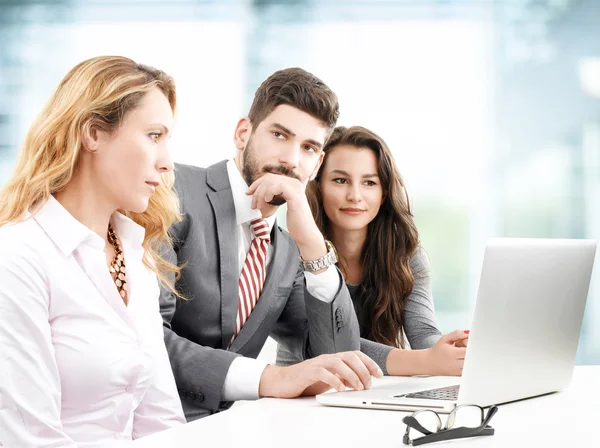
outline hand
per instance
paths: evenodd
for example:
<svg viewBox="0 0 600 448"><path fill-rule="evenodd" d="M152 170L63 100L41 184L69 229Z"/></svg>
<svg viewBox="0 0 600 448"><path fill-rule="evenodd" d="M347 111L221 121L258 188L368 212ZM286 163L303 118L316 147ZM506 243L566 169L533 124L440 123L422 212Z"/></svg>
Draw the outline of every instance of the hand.
<svg viewBox="0 0 600 448"><path fill-rule="evenodd" d="M458 376L462 375L464 361L469 334L468 330L457 330L442 336L438 342L431 348L427 350L428 366L428 371L431 375Z"/></svg>
<svg viewBox="0 0 600 448"><path fill-rule="evenodd" d="M468 344L468 337L460 340L454 343L456 344L453 344L457 347L464 347L466 348ZM471 330L464 330L464 333L468 335L469 335L470 331Z"/></svg>
<svg viewBox="0 0 600 448"><path fill-rule="evenodd" d="M249 188L246 194L252 196L252 209L267 210L272 207L269 203L278 195L287 201L287 212L286 221L288 231L297 244L303 259L311 261L323 256L328 252L323 238L315 222L305 193L306 183L287 176L270 173L266 173L255 181Z"/></svg>
<svg viewBox="0 0 600 448"><path fill-rule="evenodd" d="M348 387L358 390L371 389L371 375L379 378L384 375L381 370L373 360L359 351L354 351L321 356L287 367L267 366L262 375L259 386L259 397L294 398L303 395L315 395L326 391L332 388L341 391Z"/></svg>

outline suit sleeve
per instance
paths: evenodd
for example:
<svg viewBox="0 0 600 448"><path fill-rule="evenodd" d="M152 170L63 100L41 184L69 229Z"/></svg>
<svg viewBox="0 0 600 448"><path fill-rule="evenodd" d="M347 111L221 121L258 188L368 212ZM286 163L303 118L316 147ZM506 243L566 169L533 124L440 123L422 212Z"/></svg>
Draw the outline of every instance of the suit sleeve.
<svg viewBox="0 0 600 448"><path fill-rule="evenodd" d="M364 338L360 338L360 350L369 357L375 361L385 375L388 375L387 368L387 359L391 351L395 349L393 347L382 344ZM293 355L283 346L278 344L277 346L276 359L276 364L279 366L289 366L302 361Z"/></svg>
<svg viewBox="0 0 600 448"><path fill-rule="evenodd" d="M183 400L191 400L196 406L213 411L219 409L221 401L225 401L223 397L223 388L226 376L233 361L238 355L229 351L202 346L184 337L178 335L172 328L171 323L180 299L161 284L160 301L160 309L163 320L165 343L179 394ZM177 250L185 234L186 220L171 229L175 244L164 246L161 251L163 258L174 264L178 264ZM170 274L170 281L174 282L174 274Z"/></svg>
<svg viewBox="0 0 600 448"><path fill-rule="evenodd" d="M336 269L339 280L339 286L332 301L328 302L314 297L306 288L304 272L301 263L299 263L297 273L285 307L272 333L272 337L280 344L284 346L294 357L300 360L309 359L320 355L360 349L360 336L358 323L351 298L348 290L340 272Z"/></svg>

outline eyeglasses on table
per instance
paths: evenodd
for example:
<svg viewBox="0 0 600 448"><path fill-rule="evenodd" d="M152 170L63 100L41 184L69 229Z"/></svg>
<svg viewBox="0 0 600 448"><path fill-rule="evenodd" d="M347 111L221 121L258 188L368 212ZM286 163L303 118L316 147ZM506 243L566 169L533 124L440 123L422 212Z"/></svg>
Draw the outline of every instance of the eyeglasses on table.
<svg viewBox="0 0 600 448"><path fill-rule="evenodd" d="M442 424L442 417L437 412L427 409L417 411L402 420L407 426L403 439L405 445L417 446L429 443L480 436L489 436L494 434L494 428L488 425L499 409L495 406L491 406L486 414L482 407L470 404L462 404L453 409L447 416L446 424Z"/></svg>

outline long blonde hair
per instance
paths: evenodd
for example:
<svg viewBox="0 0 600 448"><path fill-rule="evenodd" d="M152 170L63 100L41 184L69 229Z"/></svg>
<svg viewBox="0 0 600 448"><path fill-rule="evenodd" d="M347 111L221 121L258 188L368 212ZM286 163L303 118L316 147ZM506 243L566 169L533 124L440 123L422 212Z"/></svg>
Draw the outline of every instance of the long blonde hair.
<svg viewBox="0 0 600 448"><path fill-rule="evenodd" d="M174 113L176 105L176 92L174 80L163 72L152 67L139 64L125 57L103 56L86 60L77 65L65 76L48 102L31 126L20 149L13 174L0 192L0 225L23 220L27 211L37 209L48 200L49 196L62 190L70 181L77 167L83 147L82 135L94 128L111 133L119 127L127 113L137 107L144 96L154 88L160 89L168 100ZM159 186L151 197L146 211L142 213L120 211L145 229L144 250L144 263L157 274L162 283L175 292L173 284L167 278L166 273L179 274L179 268L162 258L158 252L161 245L171 243L167 229L175 222L180 220L179 203L173 188L174 178L173 173L165 173Z"/></svg>

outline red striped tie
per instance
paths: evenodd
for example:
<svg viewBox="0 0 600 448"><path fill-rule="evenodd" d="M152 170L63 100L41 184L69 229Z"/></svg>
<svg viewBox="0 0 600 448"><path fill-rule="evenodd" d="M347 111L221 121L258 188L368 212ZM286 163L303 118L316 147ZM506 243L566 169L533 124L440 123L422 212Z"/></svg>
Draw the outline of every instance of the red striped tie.
<svg viewBox="0 0 600 448"><path fill-rule="evenodd" d="M270 233L268 224L264 219L260 218L251 221L250 227L254 234L254 238L251 242L244 266L241 272L239 283L239 300L235 331L232 341L237 336L254 308L260 296L264 283L266 275L266 264L267 250L270 240Z"/></svg>

